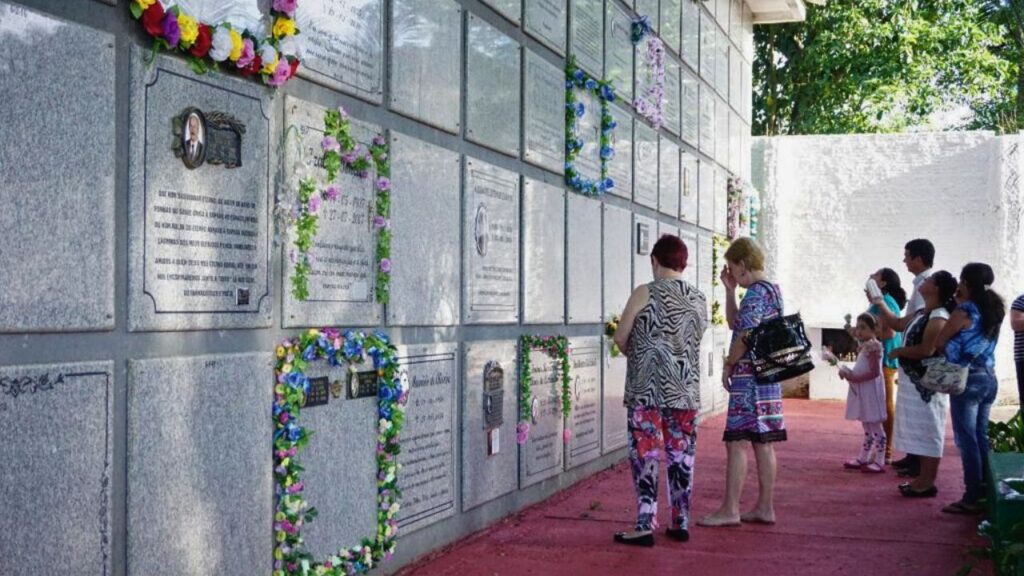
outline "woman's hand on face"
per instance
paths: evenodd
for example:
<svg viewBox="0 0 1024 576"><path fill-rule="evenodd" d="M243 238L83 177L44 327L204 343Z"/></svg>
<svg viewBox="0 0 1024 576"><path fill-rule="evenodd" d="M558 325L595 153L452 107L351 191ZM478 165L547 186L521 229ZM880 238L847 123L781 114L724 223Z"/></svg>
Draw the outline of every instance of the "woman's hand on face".
<svg viewBox="0 0 1024 576"><path fill-rule="evenodd" d="M722 386L726 391L730 391L730 383L732 370L732 366L728 364L724 364L722 371Z"/></svg>
<svg viewBox="0 0 1024 576"><path fill-rule="evenodd" d="M731 273L728 265L724 265L719 277L720 280L727 290L735 290L736 286L736 282Z"/></svg>

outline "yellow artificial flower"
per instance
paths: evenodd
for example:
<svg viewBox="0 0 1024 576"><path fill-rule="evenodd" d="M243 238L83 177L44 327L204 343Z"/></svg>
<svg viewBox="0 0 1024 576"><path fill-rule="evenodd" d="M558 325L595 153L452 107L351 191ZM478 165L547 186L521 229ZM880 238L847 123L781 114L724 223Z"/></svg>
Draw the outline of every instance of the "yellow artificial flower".
<svg viewBox="0 0 1024 576"><path fill-rule="evenodd" d="M295 21L293 19L282 16L276 18L273 27L273 36L276 38L280 38L294 35L296 31Z"/></svg>
<svg viewBox="0 0 1024 576"><path fill-rule="evenodd" d="M156 0L134 0L135 4L144 11L156 2Z"/></svg>
<svg viewBox="0 0 1024 576"><path fill-rule="evenodd" d="M319 334L319 330L314 328L313 329L309 329L308 334L312 337L317 337Z"/></svg>
<svg viewBox="0 0 1024 576"><path fill-rule="evenodd" d="M282 366L281 371L281 372L285 374L289 374L291 372L292 368L291 364L286 364Z"/></svg>
<svg viewBox="0 0 1024 576"><path fill-rule="evenodd" d="M242 37L239 33L232 29L230 33L232 44L232 50L228 58L232 61L237 61L241 55L243 47L243 41Z"/></svg>
<svg viewBox="0 0 1024 576"><path fill-rule="evenodd" d="M278 358L284 358L286 354L286 349L282 346L278 346L276 350L277 359Z"/></svg>
<svg viewBox="0 0 1024 576"><path fill-rule="evenodd" d="M198 22L192 17L182 12L178 16L178 22L180 30L180 41L183 46L187 47L192 45L198 36L199 30Z"/></svg>

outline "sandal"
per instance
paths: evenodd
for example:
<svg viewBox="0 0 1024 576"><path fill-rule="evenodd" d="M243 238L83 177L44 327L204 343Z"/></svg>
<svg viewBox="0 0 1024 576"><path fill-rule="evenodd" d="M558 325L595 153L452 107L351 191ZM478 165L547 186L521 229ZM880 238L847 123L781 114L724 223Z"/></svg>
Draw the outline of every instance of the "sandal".
<svg viewBox="0 0 1024 576"><path fill-rule="evenodd" d="M861 472L865 473L874 474L883 473L885 472L884 468L880 466L876 463L872 462L861 467Z"/></svg>
<svg viewBox="0 0 1024 576"><path fill-rule="evenodd" d="M851 459L847 461L843 464L844 469L853 470L858 470L862 468L867 463L855 458L856 459Z"/></svg>
<svg viewBox="0 0 1024 576"><path fill-rule="evenodd" d="M966 515L974 515L983 512L982 507L976 504L970 504L966 503L962 500L951 503L942 509L942 512L951 514Z"/></svg>
<svg viewBox="0 0 1024 576"><path fill-rule="evenodd" d="M623 544L647 547L654 547L655 542L653 533L648 532L648 533L637 536L627 536L628 533L624 532L619 532L614 535L614 542Z"/></svg>

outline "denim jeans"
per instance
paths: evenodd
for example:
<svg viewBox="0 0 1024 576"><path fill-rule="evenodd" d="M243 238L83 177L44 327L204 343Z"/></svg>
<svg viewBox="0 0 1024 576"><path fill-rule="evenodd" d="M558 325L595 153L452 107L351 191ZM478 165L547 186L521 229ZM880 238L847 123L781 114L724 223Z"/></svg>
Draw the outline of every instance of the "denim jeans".
<svg viewBox="0 0 1024 576"><path fill-rule="evenodd" d="M990 409L997 396L998 384L994 371L990 368L972 368L969 374L966 389L962 394L950 398L952 421L955 441L960 453L963 467L965 490L963 502L974 505L983 495L982 488L983 479L987 472L989 447L987 435Z"/></svg>

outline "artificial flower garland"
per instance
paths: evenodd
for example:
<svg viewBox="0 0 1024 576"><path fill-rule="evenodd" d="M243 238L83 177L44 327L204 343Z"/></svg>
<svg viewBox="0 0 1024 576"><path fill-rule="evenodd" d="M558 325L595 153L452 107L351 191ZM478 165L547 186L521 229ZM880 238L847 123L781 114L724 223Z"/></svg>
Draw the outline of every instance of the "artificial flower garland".
<svg viewBox="0 0 1024 576"><path fill-rule="evenodd" d="M664 124L665 102L665 49L662 40L654 34L647 16L643 16L632 22L632 32L631 37L634 45L639 43L647 37L645 60L647 67L646 75L648 83L642 94L638 94L634 100L633 105L636 111L650 122L656 131Z"/></svg>
<svg viewBox="0 0 1024 576"><path fill-rule="evenodd" d="M608 176L608 163L614 155L612 144L612 135L617 124L609 109L609 103L614 102L616 98L614 90L610 83L592 78L584 71L576 65L575 59L571 57L566 67L566 146L565 181L574 190L588 196L598 196L614 188L614 180ZM587 112L583 103L577 101L574 90L581 89L592 93L601 101L600 177L598 181L583 177L576 168L576 160L584 145L578 130L577 123Z"/></svg>
<svg viewBox="0 0 1024 576"><path fill-rule="evenodd" d="M146 32L154 38L153 49L154 54L161 49L176 50L187 57L193 70L201 75L212 69L234 70L244 76L259 75L267 85L280 87L295 75L299 65L294 37L299 33L295 20L298 0L274 0L270 12L272 21L271 36L263 38L248 30L236 30L228 23L213 24L200 22L173 3L166 11L159 0L130 0L129 6L132 16L141 22Z"/></svg>
<svg viewBox="0 0 1024 576"><path fill-rule="evenodd" d="M273 410L275 430L273 444L275 495L273 576L347 576L364 573L392 555L396 546L397 520L401 496L398 486L399 435L404 424L404 412L408 394L399 377L396 350L384 333L341 332L335 329L325 328L321 330L312 329L295 338L285 340L277 347ZM315 519L317 512L302 497L303 483L300 479L301 466L297 457L310 441L310 431L299 425L300 410L310 386L306 370L310 363L323 359L336 368L346 364L353 374L369 355L377 374L378 445L377 450L377 532L373 538L364 538L359 545L344 549L322 561L315 561L305 547L300 528Z"/></svg>
<svg viewBox="0 0 1024 576"><path fill-rule="evenodd" d="M612 319L605 324L605 335L610 339L609 350L611 357L617 357L622 353L617 344L612 340L621 320L620 315L613 315Z"/></svg>
<svg viewBox="0 0 1024 576"><path fill-rule="evenodd" d="M570 415L572 406L571 383L569 355L571 351L567 337L560 335L544 337L525 334L520 337L519 347L520 418L517 427L517 443L521 445L526 443L529 434L531 413L531 369L530 352L534 350L541 350L547 353L549 357L559 361L561 384L562 413L565 418ZM569 442L571 434L567 428L563 435L564 442Z"/></svg>
<svg viewBox="0 0 1024 576"><path fill-rule="evenodd" d="M713 288L719 286L721 282L719 278L720 270L719 263L720 259L720 255L724 255L730 245L730 241L718 234L712 236L712 265L711 269L712 283ZM722 304L714 294L714 289L711 310L711 325L720 326L726 325L726 319L722 310Z"/></svg>
<svg viewBox="0 0 1024 576"><path fill-rule="evenodd" d="M351 134L351 121L343 107L327 110L324 119L324 137L321 142L323 165L327 173L327 186L319 192L312 177L300 180L296 207L294 211L296 252L291 253L294 264L294 271L291 279L293 296L301 302L309 297L308 277L313 265L311 251L318 229L319 212L322 201L334 201L342 192L334 183L342 168L364 179L371 178L371 168L375 176L374 185L376 195L374 225L377 232L375 300L383 305L389 301L390 276L392 268L390 257L391 236L390 221L390 160L389 147L383 135L376 135L367 149L363 151Z"/></svg>

